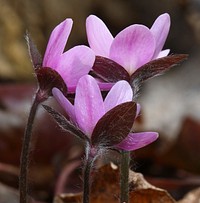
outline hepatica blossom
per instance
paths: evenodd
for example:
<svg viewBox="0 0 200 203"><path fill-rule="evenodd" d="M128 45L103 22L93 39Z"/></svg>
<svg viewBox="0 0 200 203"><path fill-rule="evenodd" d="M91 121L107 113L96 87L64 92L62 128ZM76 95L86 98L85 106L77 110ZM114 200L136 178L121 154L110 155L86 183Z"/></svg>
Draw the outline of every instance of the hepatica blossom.
<svg viewBox="0 0 200 203"><path fill-rule="evenodd" d="M133 95L132 90L128 82L124 81L120 81L115 84L111 89L104 100L103 99L98 85L95 79L88 75L80 79L77 85L74 103L74 105L71 104L69 100L65 97L59 89L55 88L53 90L53 94L56 99L68 114L74 126L76 126L84 135L89 141L90 139L92 145L96 143L96 144L103 145L108 147L112 147L129 151L138 149L147 145L157 139L158 135L156 132L148 132L134 133L130 132L135 118L136 111L136 107L133 107L132 99ZM126 132L126 135L120 135L120 132ZM123 115L123 108L127 110ZM113 131L116 133L111 135ZM122 117L126 114L127 117ZM111 140L114 138L115 141ZM119 106L121 108L116 108ZM128 105L128 109L126 109ZM109 140L111 141L109 144Z"/></svg>
<svg viewBox="0 0 200 203"><path fill-rule="evenodd" d="M105 57L111 59L119 64L125 68L127 72L131 75L136 70L143 65L152 60L157 58L167 56L169 52L169 50L162 51L165 42L169 31L170 25L170 16L166 13L159 16L156 20L153 25L150 29L144 25L136 24L130 26L119 32L114 38L102 20L95 16L91 15L87 18L86 23L86 27L89 45L94 51L96 55Z"/></svg>
<svg viewBox="0 0 200 203"><path fill-rule="evenodd" d="M35 45L27 34L27 40L30 54L31 58L37 77L40 89L41 89L41 95L46 93L45 98L51 95L52 87L57 87L62 90L67 88L68 92L74 93L78 80L84 75L88 74L94 63L95 55L93 51L88 47L83 45L79 45L72 48L66 51L65 52L65 47L71 31L73 22L72 19L68 18L55 27L50 36L44 56L43 61Z"/></svg>
<svg viewBox="0 0 200 203"><path fill-rule="evenodd" d="M134 94L134 98L135 98L143 82L153 77L163 73L187 58L187 55L181 54L168 55L170 50L162 50L169 32L170 24L170 16L166 13L159 16L155 21L150 29L144 25L136 24L130 26L121 31L114 38L102 20L91 14L86 21L86 26L88 41L90 46L95 53L96 57L92 70L93 74L100 82L99 84L102 90L107 90L105 83L112 84L120 80L127 80L132 87Z"/></svg>
<svg viewBox="0 0 200 203"><path fill-rule="evenodd" d="M94 52L88 47L83 45L76 46L72 48L67 51L64 51L66 44L72 28L72 23L73 25L72 19L68 18L61 23L57 26L55 28L52 32L50 36L49 40L45 53L42 65L44 67L49 67L55 70L60 74L67 85L69 93L70 92L74 92L78 81L81 77L89 72L93 65L95 58Z"/></svg>

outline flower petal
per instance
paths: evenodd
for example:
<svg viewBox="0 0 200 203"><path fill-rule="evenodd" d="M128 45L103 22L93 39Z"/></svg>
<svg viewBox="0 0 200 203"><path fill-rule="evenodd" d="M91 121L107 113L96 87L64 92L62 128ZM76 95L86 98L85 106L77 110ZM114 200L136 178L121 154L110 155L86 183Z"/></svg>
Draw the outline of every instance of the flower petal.
<svg viewBox="0 0 200 203"><path fill-rule="evenodd" d="M83 131L86 135L91 136L93 130L98 120L105 114L103 101L100 90L94 78L88 75L82 77L79 81L77 85L76 91L76 95L74 103L76 119L80 129L83 130Z"/></svg>
<svg viewBox="0 0 200 203"><path fill-rule="evenodd" d="M169 14L165 13L165 14L160 15L155 21L150 30L151 30L152 33L155 39L156 43L156 47L155 52L153 58L157 58L158 54L159 54L163 47L169 32L170 26L170 18Z"/></svg>
<svg viewBox="0 0 200 203"><path fill-rule="evenodd" d="M105 99L104 103L105 111L107 112L116 106L122 103L129 102L127 101L132 101L133 95L131 87L127 81L122 80L122 81L117 82L111 89Z"/></svg>
<svg viewBox="0 0 200 203"><path fill-rule="evenodd" d="M158 54L156 59L161 58L167 56L168 56L168 55L170 51L170 49L165 49L167 50L163 50L158 53L160 54Z"/></svg>
<svg viewBox="0 0 200 203"><path fill-rule="evenodd" d="M97 82L99 86L100 90L105 91L109 91L111 89L114 84L115 83L109 83L99 82L97 79Z"/></svg>
<svg viewBox="0 0 200 203"><path fill-rule="evenodd" d="M71 21L73 20L69 18L67 19L55 27L50 36L47 47L45 53L43 61L43 67L48 67L55 68L59 58L63 52L67 41L72 28L73 21Z"/></svg>
<svg viewBox="0 0 200 203"><path fill-rule="evenodd" d="M95 54L89 47L81 45L73 48L64 53L60 58L58 65L56 69L62 77L63 78L67 85L69 93L70 92L74 92L79 79L83 76L87 74L88 74L94 63L95 59Z"/></svg>
<svg viewBox="0 0 200 203"><path fill-rule="evenodd" d="M113 36L112 35L103 21L96 16L94 15L90 15L86 20L86 28L88 40L90 46L94 51L96 55L105 56L103 57L108 57L111 44L113 40Z"/></svg>
<svg viewBox="0 0 200 203"><path fill-rule="evenodd" d="M141 110L141 106L138 102L137 105L136 119L140 114Z"/></svg>
<svg viewBox="0 0 200 203"><path fill-rule="evenodd" d="M55 88L53 88L52 93L54 97L57 101L63 108L67 113L71 120L75 123L76 123L76 119L75 114L74 107L71 103L63 94L59 89Z"/></svg>
<svg viewBox="0 0 200 203"><path fill-rule="evenodd" d="M110 53L110 58L115 61L121 65L128 71L130 75L138 68L151 60L155 50L155 42L154 38L149 29L145 26L135 24L137 25L132 25L121 31L115 38L111 46Z"/></svg>
<svg viewBox="0 0 200 203"><path fill-rule="evenodd" d="M158 133L156 132L142 132L138 133L131 133L120 143L116 145L116 148L128 151L132 151L143 147L155 141L158 137Z"/></svg>

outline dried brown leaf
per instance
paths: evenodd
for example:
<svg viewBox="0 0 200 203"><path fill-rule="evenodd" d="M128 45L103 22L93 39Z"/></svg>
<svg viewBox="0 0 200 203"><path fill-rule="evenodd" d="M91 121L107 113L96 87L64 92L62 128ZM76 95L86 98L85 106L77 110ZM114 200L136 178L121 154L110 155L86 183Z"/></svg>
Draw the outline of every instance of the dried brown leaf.
<svg viewBox="0 0 200 203"><path fill-rule="evenodd" d="M133 172L134 171L130 171L129 179L130 183L130 203L152 203L150 202L157 203L175 203L175 200L169 195L167 191L156 187L147 182L144 178L142 174Z"/></svg>
<svg viewBox="0 0 200 203"><path fill-rule="evenodd" d="M19 201L19 195L17 191L18 190L16 190L1 183L0 184L0 202L3 203L18 203Z"/></svg>
<svg viewBox="0 0 200 203"><path fill-rule="evenodd" d="M163 165L168 165L172 166L176 168L184 169L191 172L200 173L200 161L199 163L200 157L200 135L199 137L200 131L200 123L197 121L193 119L188 117L189 118L185 118L182 125L181 130L175 142L167 152L159 158L160 163L165 164Z"/></svg>
<svg viewBox="0 0 200 203"><path fill-rule="evenodd" d="M54 199L53 203L81 203L82 201L82 193L72 194L74 193L71 193L67 194L63 194L57 195Z"/></svg>
<svg viewBox="0 0 200 203"><path fill-rule="evenodd" d="M195 189L190 192L186 194L182 200L178 201L178 203L199 203L200 197L200 188L196 188L198 189Z"/></svg>
<svg viewBox="0 0 200 203"><path fill-rule="evenodd" d="M90 197L91 203L103 203L101 202L118 203L119 201L119 170L117 166L110 164L98 169L98 171L92 175L94 175L91 190L91 195ZM156 187L147 182L144 178L142 174L130 171L129 181L130 185L130 203L176 203L176 201L169 195L167 191ZM77 203L81 202L81 194L80 193L76 194L63 194L59 195L55 198L54 203Z"/></svg>
<svg viewBox="0 0 200 203"><path fill-rule="evenodd" d="M163 190L147 188L148 189L141 189L134 191L133 190L130 194L130 203L175 203L175 199L174 201L171 196L166 192L168 191Z"/></svg>

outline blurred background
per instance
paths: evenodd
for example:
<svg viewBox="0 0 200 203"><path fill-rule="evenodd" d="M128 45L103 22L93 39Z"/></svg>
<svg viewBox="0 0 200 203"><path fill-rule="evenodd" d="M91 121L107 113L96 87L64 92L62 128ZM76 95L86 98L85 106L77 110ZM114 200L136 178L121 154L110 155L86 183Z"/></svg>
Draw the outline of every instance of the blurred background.
<svg viewBox="0 0 200 203"><path fill-rule="evenodd" d="M28 57L26 44L24 38L26 30L30 32L42 55L43 54L48 40L49 34L55 26L66 18L72 18L74 21L73 31L67 44L67 49L78 44L87 44L85 30L85 20L88 15L95 14L105 21L114 36L121 30L127 26L136 23L144 24L150 27L156 18L162 13L167 12L170 14L172 22L171 30L166 44L166 48L170 48L172 53L193 53L197 47L200 40L199 31L199 0L170 0L160 2L156 0L151 0L150 5L147 5L145 1L124 0L126 1L115 0L102 1L96 0L85 0L83 3L78 0L58 0L60 1L48 0L41 1L17 0L13 1L9 0L0 0L0 7L1 11L0 21L1 25L0 34L1 38L0 39L1 44L0 49L0 73L1 81L27 81L32 80L32 71L29 58Z"/></svg>
<svg viewBox="0 0 200 203"><path fill-rule="evenodd" d="M135 23L143 24L150 27L159 15L166 12L171 15L171 29L165 47L178 54L184 53L189 54L189 59L163 75L145 83L139 98L142 108L141 116L135 127L137 131L146 130L157 131L161 134L159 143L147 152L142 151L135 155L144 160L155 158L159 164L189 171L200 175L200 58L200 0L152 0L148 1L144 0L137 1L131 0L49 0L0 0L0 182L17 189L17 178L22 137L32 99L36 86L33 70L28 54L24 33L28 30L41 53L43 55L51 32L54 27L66 18L72 18L74 22L73 29L67 44L66 50L78 44L87 44L85 28L85 20L89 14L95 14L105 22L114 36L125 27ZM31 167L32 174L30 178L32 194L44 200L51 199L55 191L55 183L64 167L69 163L74 164L73 160L82 155L82 149L79 143L64 134L41 108L38 113L34 135ZM143 171L151 175L149 168L143 160L142 166L138 165L134 169ZM155 166L153 174L164 175ZM48 189L45 188L48 183ZM180 197L183 194L175 196Z"/></svg>

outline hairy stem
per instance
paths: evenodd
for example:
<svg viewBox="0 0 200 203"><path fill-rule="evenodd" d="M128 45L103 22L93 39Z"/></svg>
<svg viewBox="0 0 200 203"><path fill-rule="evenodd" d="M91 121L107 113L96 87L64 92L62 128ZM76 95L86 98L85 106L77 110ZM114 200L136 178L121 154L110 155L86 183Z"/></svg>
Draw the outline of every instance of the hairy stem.
<svg viewBox="0 0 200 203"><path fill-rule="evenodd" d="M21 157L20 168L19 183L20 199L20 203L27 203L27 188L28 188L27 184L28 168L29 160L30 146L32 134L32 132L34 120L38 106L41 102L37 95L38 95L37 92L31 108L29 115L28 120L24 134L23 142L22 146Z"/></svg>
<svg viewBox="0 0 200 203"><path fill-rule="evenodd" d="M93 164L97 156L96 154L94 155L89 144L88 144L86 148L85 165L83 177L83 182L84 180L83 187L83 203L89 203L90 201L90 182L91 170L93 166Z"/></svg>
<svg viewBox="0 0 200 203"><path fill-rule="evenodd" d="M121 153L121 157L120 174L120 203L129 203L129 170L130 156L130 152L124 151L122 151Z"/></svg>

